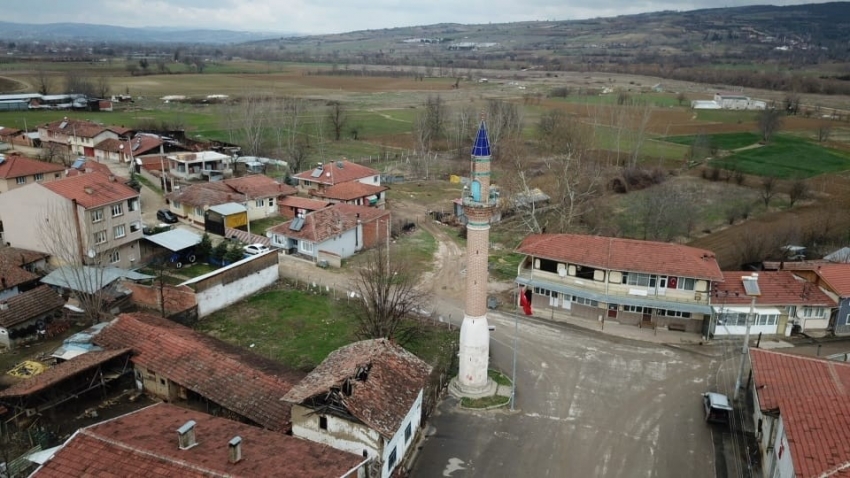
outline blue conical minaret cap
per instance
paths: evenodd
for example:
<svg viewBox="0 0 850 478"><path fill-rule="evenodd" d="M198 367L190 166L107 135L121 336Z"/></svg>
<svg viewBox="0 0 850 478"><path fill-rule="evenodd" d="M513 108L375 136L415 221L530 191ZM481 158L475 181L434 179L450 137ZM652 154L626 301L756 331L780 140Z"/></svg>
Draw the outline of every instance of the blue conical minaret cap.
<svg viewBox="0 0 850 478"><path fill-rule="evenodd" d="M472 151L472 156L477 157L489 157L491 154L490 146L487 132L486 125L482 118Z"/></svg>

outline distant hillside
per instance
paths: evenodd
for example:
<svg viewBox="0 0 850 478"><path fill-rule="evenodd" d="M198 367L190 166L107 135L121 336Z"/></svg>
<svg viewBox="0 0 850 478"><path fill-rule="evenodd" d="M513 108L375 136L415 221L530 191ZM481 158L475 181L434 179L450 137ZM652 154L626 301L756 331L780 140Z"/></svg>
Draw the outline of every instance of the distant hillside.
<svg viewBox="0 0 850 478"><path fill-rule="evenodd" d="M128 42L141 43L187 43L226 44L239 43L287 36L286 34L272 33L245 32L225 30L149 27L141 28L131 28L107 25L74 23L32 24L0 22L0 41L82 41L120 43Z"/></svg>

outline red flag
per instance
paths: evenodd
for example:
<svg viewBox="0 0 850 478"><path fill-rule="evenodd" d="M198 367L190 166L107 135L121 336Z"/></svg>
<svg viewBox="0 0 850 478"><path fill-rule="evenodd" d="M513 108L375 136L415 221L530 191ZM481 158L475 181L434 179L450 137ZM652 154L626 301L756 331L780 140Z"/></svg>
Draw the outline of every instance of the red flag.
<svg viewBox="0 0 850 478"><path fill-rule="evenodd" d="M520 296L520 304L523 309L524 313L529 316L532 315L531 300L531 291L527 290L523 291L521 289Z"/></svg>

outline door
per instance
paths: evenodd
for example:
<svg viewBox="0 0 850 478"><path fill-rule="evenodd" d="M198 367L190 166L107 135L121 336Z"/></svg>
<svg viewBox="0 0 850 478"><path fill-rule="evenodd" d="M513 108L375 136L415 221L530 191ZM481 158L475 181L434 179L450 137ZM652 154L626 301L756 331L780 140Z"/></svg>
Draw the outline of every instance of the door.
<svg viewBox="0 0 850 478"><path fill-rule="evenodd" d="M479 181L475 180L471 182L471 190L470 190L473 201L477 202L481 201L481 185Z"/></svg>
<svg viewBox="0 0 850 478"><path fill-rule="evenodd" d="M666 276L659 276L657 284L657 295L662 296L666 295L666 291L668 284L668 277Z"/></svg>
<svg viewBox="0 0 850 478"><path fill-rule="evenodd" d="M556 292L552 291L549 298L549 303L550 307L557 307L559 304L560 294Z"/></svg>
<svg viewBox="0 0 850 478"><path fill-rule="evenodd" d="M607 318L611 319L615 319L617 318L618 306L617 304L609 304L608 307Z"/></svg>
<svg viewBox="0 0 850 478"><path fill-rule="evenodd" d="M567 310L571 310L571 296L567 294L563 294L562 297L562 308L566 309Z"/></svg>

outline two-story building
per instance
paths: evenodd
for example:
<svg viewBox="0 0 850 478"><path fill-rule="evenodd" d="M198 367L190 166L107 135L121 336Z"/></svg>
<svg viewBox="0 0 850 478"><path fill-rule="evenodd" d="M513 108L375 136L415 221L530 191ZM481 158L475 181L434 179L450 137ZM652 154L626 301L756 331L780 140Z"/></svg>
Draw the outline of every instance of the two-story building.
<svg viewBox="0 0 850 478"><path fill-rule="evenodd" d="M138 134L132 138L120 138L118 139L110 138L100 142L94 146L94 153L93 157L99 162L129 163L137 156L158 152L163 142L158 136L149 134Z"/></svg>
<svg viewBox="0 0 850 478"><path fill-rule="evenodd" d="M213 151L201 151L199 152L181 152L170 154L166 156L166 161L168 165L168 174L176 178L187 180L194 180L213 177L222 175L225 169L229 168L231 157L227 155Z"/></svg>
<svg viewBox="0 0 850 478"><path fill-rule="evenodd" d="M387 187L381 185L381 179L380 172L362 165L345 160L321 164L312 170L302 172L293 176L298 182L297 186L300 191L318 199L326 200L330 202L369 206L384 208Z"/></svg>
<svg viewBox="0 0 850 478"><path fill-rule="evenodd" d="M14 153L4 155L0 154L0 193L4 193L16 188L24 186L28 184L49 182L63 177L64 168L61 164L51 163L30 158Z"/></svg>
<svg viewBox="0 0 850 478"><path fill-rule="evenodd" d="M264 175L250 175L239 178L234 178L221 181L205 182L180 187L167 195L170 201L169 209L177 215L196 223L203 224L206 211L211 207L231 203L240 203L246 207L248 220L257 220L278 215L279 211L279 199L295 194L296 190L291 186L280 183Z"/></svg>
<svg viewBox="0 0 850 478"><path fill-rule="evenodd" d="M527 257L519 264L517 282L533 290L532 303L536 309L547 308L546 315L562 309L575 316L651 327L662 326L690 332L707 333L713 311L710 302L711 283L724 280L713 252L678 244L596 236L569 234L537 234L526 237L516 251Z"/></svg>
<svg viewBox="0 0 850 478"><path fill-rule="evenodd" d="M71 154L91 157L95 157L94 146L107 139L117 139L123 134L127 132L127 128L113 127L108 127L91 121L75 119L65 117L64 119L38 126L39 137L43 146L48 147L53 144L58 148Z"/></svg>
<svg viewBox="0 0 850 478"><path fill-rule="evenodd" d="M724 271L724 281L713 283L712 300L715 316L710 332L715 336L738 335L745 335L748 320L751 334L780 335L790 335L795 325L802 331L823 330L827 328L831 313L836 303L819 288L813 284L797 277L789 271L762 271L756 274L744 271ZM758 283L759 294L753 303L753 296L748 296L743 283L745 277Z"/></svg>
<svg viewBox="0 0 850 478"><path fill-rule="evenodd" d="M334 448L372 459L376 473L370 476L389 478L410 453L421 422L423 394L432 369L429 365L403 348L386 339L375 339L356 342L336 350L300 382L289 390L282 399L292 404L292 436L328 445Z"/></svg>
<svg viewBox="0 0 850 478"><path fill-rule="evenodd" d="M806 270L800 269L794 270L795 274L811 282L820 288L831 298L837 302L837 306L830 319L830 325L835 335L850 335L850 263L812 263L807 266Z"/></svg>
<svg viewBox="0 0 850 478"><path fill-rule="evenodd" d="M125 268L131 267L139 257L138 241L142 236L142 226L139 193L112 176L95 171L42 184L36 183L0 194L0 215L4 228L4 239L11 245L50 254L52 261L58 264L72 264L109 265Z"/></svg>

